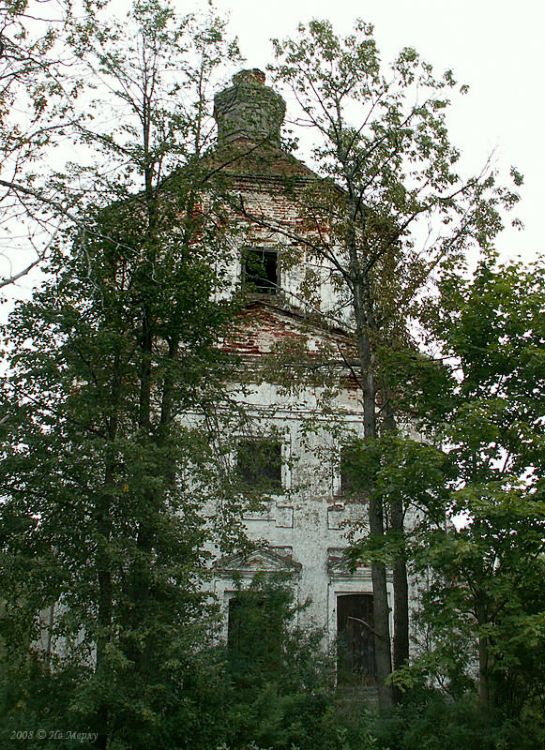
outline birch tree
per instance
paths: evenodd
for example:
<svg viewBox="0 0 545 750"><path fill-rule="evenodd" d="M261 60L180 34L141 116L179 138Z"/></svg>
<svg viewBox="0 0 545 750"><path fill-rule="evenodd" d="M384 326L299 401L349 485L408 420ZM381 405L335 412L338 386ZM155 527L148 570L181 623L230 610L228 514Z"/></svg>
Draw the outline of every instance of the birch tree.
<svg viewBox="0 0 545 750"><path fill-rule="evenodd" d="M497 184L495 173L487 165L481 174L466 179L458 168L459 152L449 141L446 116L450 96L459 88L450 70L439 76L412 48L403 49L388 69L381 62L370 25L358 21L354 33L341 38L327 21L312 21L291 39L274 42L277 61L273 67L276 81L287 88L298 109L294 124L307 130L313 141L312 156L318 176L300 203L306 218L306 236L285 232L304 247L307 257L323 265L331 282L351 309L350 321L358 349L353 369L359 383L363 413L363 433L367 442L396 429L396 397L389 385L385 353L414 349L415 344L411 319L425 323L425 313L417 304L424 288L431 284L436 270L449 265L462 266L469 250L489 248L502 225L501 212L516 203L516 193ZM385 558L379 554L371 561L374 598L375 644L381 708L387 708L393 701L388 679L392 670ZM394 657L397 667L408 659L408 632L406 567L401 556L394 565L396 628L394 635ZM369 495L369 534L376 542L384 538L387 526L402 534L405 508L395 499L387 508L373 491ZM514 182L520 184L520 175L512 171Z"/></svg>

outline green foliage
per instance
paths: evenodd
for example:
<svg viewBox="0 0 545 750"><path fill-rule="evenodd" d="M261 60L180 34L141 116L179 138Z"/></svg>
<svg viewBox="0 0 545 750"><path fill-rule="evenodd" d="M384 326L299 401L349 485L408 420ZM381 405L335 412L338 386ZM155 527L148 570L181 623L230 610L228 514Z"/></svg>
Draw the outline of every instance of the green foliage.
<svg viewBox="0 0 545 750"><path fill-rule="evenodd" d="M545 600L543 596L545 509L543 493L543 418L545 399L542 359L545 342L543 315L545 307L545 281L541 265L525 267L516 262L501 267L492 256L480 264L472 280L449 273L442 282L434 330L445 354L440 370L445 395L430 390L426 410L434 416L434 434L447 444L435 486L441 490L439 507L449 511L459 526L421 525L413 550L414 564L424 574L434 571L423 599L422 620L428 630L428 650L414 666L446 684L451 693L460 695L475 676L483 705L514 722L541 704L545 691L543 651L545 640ZM395 482L399 464L385 473ZM426 403L426 394L423 388L420 398ZM426 473L433 466L428 457Z"/></svg>
<svg viewBox="0 0 545 750"><path fill-rule="evenodd" d="M299 609L292 602L293 595L286 579L257 576L248 588L239 588L236 594L237 607L232 607L227 660L231 691L227 723L229 728L227 745L235 750L247 747L254 741L258 746L290 749L294 746L303 750L318 747L337 747L333 712L332 665L323 654L322 646L323 632L299 629L295 622Z"/></svg>
<svg viewBox="0 0 545 750"><path fill-rule="evenodd" d="M444 506L444 499L441 495L444 490L445 478L448 474L447 460L444 453L431 445L413 440L398 434L387 434L379 438L372 440L361 440L355 439L346 444L343 454L346 459L346 468L351 484L355 491L367 496L371 493L377 494L386 505L401 498L407 508L411 503L416 507L421 507L432 513L435 504L440 515Z"/></svg>
<svg viewBox="0 0 545 750"><path fill-rule="evenodd" d="M15 347L7 390L9 422L3 437L3 488L7 496L0 509L2 524L0 563L2 568L2 635L14 664L24 665L23 653L43 631L53 642L52 676L45 671L29 683L30 709L12 701L6 709L27 718L45 707L37 701L48 678L74 725L105 730L100 708L107 705L111 735L133 747L144 746L156 734L166 708L182 701L181 685L194 668L192 656L213 613L199 590L206 560L202 547L214 530L206 527L202 503L218 478L213 457L200 429L180 424L179 415L219 390L217 371L224 359L213 345L229 309L212 301L215 279L197 258L180 255L176 263L167 246L147 259L150 276L141 272L142 256L123 253L125 287L116 272L119 256L109 246L87 244L85 256L59 257L52 277L28 304L21 305L10 322L9 335ZM142 309L148 310L153 347L143 346ZM38 620L37 614L59 601L52 626ZM198 485L180 481L194 472L196 463L201 467Z"/></svg>
<svg viewBox="0 0 545 750"><path fill-rule="evenodd" d="M329 319L336 314L354 334L354 350L342 354L361 390L363 434L367 444L355 449L353 486L368 503L368 518L364 530L365 539L353 553L372 563L376 663L381 710L392 703L390 687L391 657L386 564L393 565L397 654L401 663L408 659L407 563L411 541L406 538L404 518L409 509L420 508L436 523L443 514L451 476L443 483L441 453L408 441L376 443L377 438L395 432L399 423L425 406L419 418L424 425L445 412L444 395L450 392L448 374L439 367L425 367L425 359L419 355L414 320L425 336L430 330L430 312L420 301L424 290L446 269L458 272L465 267L464 254L470 249L490 249L503 224L502 212L518 201L516 191L500 185L491 170L467 180L458 169L459 152L449 139L446 113L456 82L450 70L439 76L412 48L403 49L388 68L381 61L371 25L359 20L349 35L338 35L329 21L314 20L300 27L294 38L274 41L276 64L272 67L277 81L293 93L300 108L299 116L313 136L312 154L316 168L325 180L312 182L300 200L303 207L306 251L330 276L339 308L323 317ZM427 388L432 389L437 401L429 404ZM511 173L515 189L520 183L520 174ZM358 475L366 478L358 489ZM416 383L415 393L406 389Z"/></svg>
<svg viewBox="0 0 545 750"><path fill-rule="evenodd" d="M206 109L189 112L186 130L174 95L187 96L194 83L189 50L204 43L193 22L179 22L166 4L138 3L130 16L136 27L90 25L72 28L79 56L93 69L95 41L103 76L118 83L109 89L143 127L135 128L126 119L105 138L87 128L84 134L86 145L99 144L100 157L90 172L96 189L76 227L65 227L50 255L46 279L28 303L19 304L4 332L9 377L2 384L2 503L0 507L1 630L9 672L19 687L6 689L5 722L23 729L45 711L43 698L50 684L55 718L65 713L62 726L99 732L99 746L145 747L170 743L161 725L174 711L198 724L193 705L205 693L205 669L197 669L215 621L215 608L201 591L207 565L206 543L223 547L239 536L238 505L229 503L229 489L204 427L214 404L221 400L228 363L217 343L232 315L233 305L218 300L225 288L220 266L228 257L227 232L212 195L204 214L201 172L194 164L202 145L194 137ZM211 20L209 46L199 61L201 71L214 68L225 45L221 23ZM176 119L184 147L175 152L181 171L164 185L162 169ZM184 94L164 90L176 57L182 71L188 54ZM211 494L225 500L211 524L207 504ZM193 696L184 692L191 680L195 685Z"/></svg>
<svg viewBox="0 0 545 750"><path fill-rule="evenodd" d="M428 691L396 708L392 714L374 726L378 748L395 748L399 750L458 750L461 746L473 750L498 750L502 746L497 744L497 729L490 720L481 710L472 696L467 696L456 701L449 700L439 693Z"/></svg>
<svg viewBox="0 0 545 750"><path fill-rule="evenodd" d="M466 693L454 700L439 691L426 688L415 691L387 717L383 717L371 725L377 748L404 750L458 750L461 746L473 750L511 750L515 748L531 750L542 746L545 739L543 717L537 705L513 719L506 718L499 712L485 710L472 693Z"/></svg>
<svg viewBox="0 0 545 750"><path fill-rule="evenodd" d="M2 655L1 708L6 747L11 731L67 727L101 734L100 747L209 749L222 744L240 750L260 745L285 750L469 747L525 750L542 745L545 684L544 520L545 279L542 267L498 266L489 253L471 281L460 274L463 252L474 245L488 250L517 194L497 185L493 173L463 183L456 169L459 153L449 142L444 111L455 82L449 70L439 78L412 48L403 51L383 74L371 27L359 21L353 34L340 39L327 22L313 21L294 40L276 43L276 77L294 90L319 139L313 153L326 182L309 181L304 229L307 257L327 262L335 286L351 298L366 412L366 439L346 446L352 492L371 505L372 535L356 544L350 556L383 566L403 562L431 577L422 613L427 650L393 678L408 698L390 717L376 723L344 721L334 699L331 664L322 654L322 634L299 629L285 582L258 580L238 592L239 637L226 652L212 645L217 611L201 592L210 543L226 548L239 538L240 522L232 485L200 425L179 418L190 413L212 422L229 363L216 346L234 309L221 301L230 249L226 215L208 187L211 167L201 160L209 142L207 85L221 62L238 57L220 19L176 18L171 7L154 0L136 3L128 18L138 29L131 37L124 22L99 24L86 3L86 16L66 18L72 51L91 70L98 70L114 98L93 102L85 122L78 120L79 142L94 149L99 165L74 167L87 210L73 215L48 193L34 190L30 168L25 190L9 181L2 184L17 211L21 194L71 223L51 252L48 278L30 301L19 306L4 333L10 374L2 385L0 546ZM24 0L3 9L3 43L18 66L1 70L8 83L0 102L0 148L31 164L71 109L80 81L68 93L58 81L52 29L32 40L20 21ZM447 446L445 451L398 436L386 426L392 409L416 418ZM40 71L26 104L39 126L31 139L6 119L14 95ZM409 321L415 316L442 349L439 362L415 352ZM412 534L380 525L398 511L418 514ZM422 254L411 229L422 219L440 228ZM438 301L415 302L435 269L442 270ZM211 494L225 501L211 522L205 505ZM383 395L382 436L375 428L377 390ZM460 530L443 524L445 510L466 520ZM478 652L480 704L470 695ZM317 276L310 274L304 292L314 302ZM422 687L431 679L444 687L450 698ZM115 127L100 125L105 111L115 112Z"/></svg>
<svg viewBox="0 0 545 750"><path fill-rule="evenodd" d="M186 702L179 703L167 715L161 725L175 747L207 750L212 747L234 750L255 750L260 747L276 750L370 750L374 746L370 733L370 720L367 714L349 718L339 711L333 685L333 662L324 653L322 631L298 627L297 618L301 608L293 603L292 581L283 576L256 575L247 587L240 580L235 595L237 606L232 610L228 645L202 652L202 664L195 663L191 678L185 684Z"/></svg>
<svg viewBox="0 0 545 750"><path fill-rule="evenodd" d="M419 314L416 298L440 266L463 267L463 255L469 247L490 248L503 223L501 212L517 203L516 191L498 184L496 177L490 170L466 181L458 171L459 150L449 140L446 118L450 95L458 88L451 71L439 74L411 48L402 49L389 66L382 62L371 25L358 19L351 34L339 36L329 20L314 20L300 27L292 39L274 40L276 63L272 66L277 82L294 92L301 109L301 119L310 128L317 171L327 179L309 187L308 195L300 202L308 207L305 243L308 251L334 270L333 281L354 306L355 324L360 336L365 330L372 339L373 348L405 350L413 338L407 320ZM360 319L358 309L366 297L368 306ZM511 175L515 188L521 183L516 169Z"/></svg>
<svg viewBox="0 0 545 750"><path fill-rule="evenodd" d="M433 697L418 721L409 706L400 709L400 721L411 725L398 741L400 747L413 747L412 726L421 743L430 731L422 724L436 713L447 712L442 725L447 733L429 741L484 747L512 747L518 731L522 746L540 746L544 727L528 718L541 712L545 690L545 600L543 595L545 511L543 492L543 418L545 399L543 374L545 283L542 266L499 265L492 256L480 264L473 279L447 274L442 283L432 329L443 355L438 362L414 355L389 359L396 369L389 374L391 384L409 382L416 397L411 404L433 437L444 442L444 450L392 434L375 440L351 441L344 451L354 494L365 499L377 498L385 510L401 502L405 512L414 513L410 530L401 536L392 528L380 540L354 534L355 542L349 556L353 561L378 559L391 566L401 557L424 585L419 619L421 652L410 665L393 674L394 684L408 695L428 681L442 686L450 702L444 703ZM475 726L456 729L459 715L477 688L481 701L468 712ZM478 725L481 720L489 727L478 741Z"/></svg>

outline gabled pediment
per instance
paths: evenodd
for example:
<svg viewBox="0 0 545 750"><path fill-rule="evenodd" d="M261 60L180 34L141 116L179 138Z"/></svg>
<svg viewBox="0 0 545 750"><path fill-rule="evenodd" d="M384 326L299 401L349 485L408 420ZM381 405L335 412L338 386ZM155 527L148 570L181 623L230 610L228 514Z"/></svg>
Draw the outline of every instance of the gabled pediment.
<svg viewBox="0 0 545 750"><path fill-rule="evenodd" d="M306 342L308 353L315 353L326 347L340 348L347 351L354 345L350 336L340 329L334 329L318 323L299 312L269 301L268 299L255 299L237 314L235 322L224 342L224 348L242 355L257 356L271 352L281 343L286 343L290 341Z"/></svg>
<svg viewBox="0 0 545 750"><path fill-rule="evenodd" d="M301 568L301 564L297 562L288 554L279 554L269 549L263 548L245 555L241 554L236 554L220 558L213 564L213 568L217 573L231 575L235 574L244 575L254 575L261 572L270 573L280 573L291 574L298 573Z"/></svg>
<svg viewBox="0 0 545 750"><path fill-rule="evenodd" d="M371 567L363 563L358 563L354 569L349 563L348 560L344 554L345 550L337 548L332 548L328 550L328 570L329 576L333 579L346 578L350 579L371 580Z"/></svg>
<svg viewBox="0 0 545 750"><path fill-rule="evenodd" d="M328 562L327 567L329 576L331 580L347 579L364 582L370 582L372 578L371 565L362 562L358 562L355 567L350 564L344 553L345 548L330 548L328 551ZM388 583L392 581L392 574L390 570L387 570L386 575Z"/></svg>

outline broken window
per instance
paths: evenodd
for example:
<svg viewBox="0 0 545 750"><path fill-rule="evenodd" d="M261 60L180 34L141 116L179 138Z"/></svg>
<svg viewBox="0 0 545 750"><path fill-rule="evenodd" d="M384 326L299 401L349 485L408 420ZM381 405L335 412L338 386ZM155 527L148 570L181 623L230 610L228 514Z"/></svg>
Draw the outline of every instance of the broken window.
<svg viewBox="0 0 545 750"><path fill-rule="evenodd" d="M336 494L346 499L351 502L357 502L365 504L368 500L368 489L366 485L366 470L365 465L362 461L361 453L358 447L352 444L348 444L341 447L340 451L338 469Z"/></svg>
<svg viewBox="0 0 545 750"><path fill-rule="evenodd" d="M245 289L252 292L263 294L276 294L279 286L278 259L278 253L275 249L255 248L245 248L242 255L242 283Z"/></svg>
<svg viewBox="0 0 545 750"><path fill-rule="evenodd" d="M270 438L261 439L242 439L238 441L236 457L236 469L241 489L263 493L281 493L283 488L282 475L282 447L280 439Z"/></svg>
<svg viewBox="0 0 545 750"><path fill-rule="evenodd" d="M353 467L351 460L350 450L346 447L342 447L340 455L340 486L339 491L342 496L351 494L354 490L353 473Z"/></svg>
<svg viewBox="0 0 545 750"><path fill-rule="evenodd" d="M359 685L374 684L376 677L373 625L373 598L371 594L343 594L337 596L337 678L339 684L350 685Z"/></svg>

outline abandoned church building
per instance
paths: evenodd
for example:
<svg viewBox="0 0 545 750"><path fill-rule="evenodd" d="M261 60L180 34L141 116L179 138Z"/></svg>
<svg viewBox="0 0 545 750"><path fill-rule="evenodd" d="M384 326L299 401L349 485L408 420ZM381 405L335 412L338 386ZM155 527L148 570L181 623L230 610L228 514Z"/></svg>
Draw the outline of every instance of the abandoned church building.
<svg viewBox="0 0 545 750"><path fill-rule="evenodd" d="M372 685L375 674L372 627L373 623L371 567L361 564L350 570L343 553L355 528L365 533L367 507L364 499L351 495L343 458L343 435L361 435L362 410L358 388L342 360L352 346L345 303L328 266L304 252L306 226L300 195L318 182L317 176L304 164L282 148L280 134L286 107L283 99L265 83L265 75L259 70L245 70L234 76L232 85L216 96L214 113L218 130L217 159L224 162L231 195L246 223L236 258L230 271L234 287L240 285L247 292L245 308L238 314L234 332L224 344L243 360L247 383L237 396L251 417L248 429L239 437L233 454L242 489L251 498L260 497L260 504L244 512L245 532L256 545L251 553L216 557L213 563L213 589L225 612L225 638L233 638L237 625L237 589L248 585L256 574L283 573L292 586L297 604L309 603L299 614L303 621L325 630L329 647L342 641L344 648L338 659L338 679ZM313 352L326 351L337 361L334 393L318 381L295 387L297 352L311 359ZM268 369L269 375L251 376L273 352L291 351L291 367L279 364ZM394 595L390 575L388 587L391 618ZM309 276L312 280L312 294L308 292Z"/></svg>

